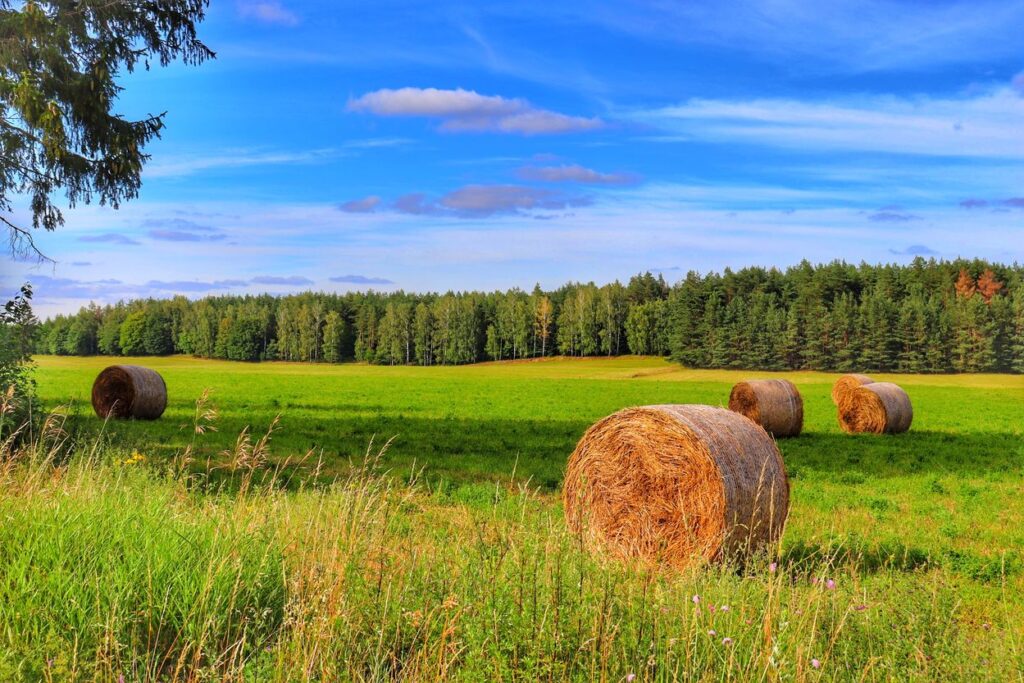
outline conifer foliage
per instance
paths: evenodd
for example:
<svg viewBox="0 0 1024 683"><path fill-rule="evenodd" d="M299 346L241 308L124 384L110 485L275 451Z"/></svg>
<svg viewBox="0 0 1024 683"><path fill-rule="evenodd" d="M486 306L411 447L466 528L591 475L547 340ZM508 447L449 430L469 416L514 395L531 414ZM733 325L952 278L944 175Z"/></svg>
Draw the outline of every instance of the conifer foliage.
<svg viewBox="0 0 1024 683"><path fill-rule="evenodd" d="M815 266L805 262L785 270L754 268L703 275L692 272L673 286L648 273L633 277L627 284L570 283L552 291L460 292L425 294L367 292L343 294L307 293L289 296L227 296L201 299L141 300L104 307L92 306L45 322L39 338L40 352L57 354L156 355L174 352L245 361L273 359L309 362L362 361L385 364L461 364L489 360L510 360L552 355L605 356L625 353L663 355L690 367L774 370L800 369L920 372L1024 372L1024 268L964 260L949 262L919 259L906 266L833 263Z"/></svg>

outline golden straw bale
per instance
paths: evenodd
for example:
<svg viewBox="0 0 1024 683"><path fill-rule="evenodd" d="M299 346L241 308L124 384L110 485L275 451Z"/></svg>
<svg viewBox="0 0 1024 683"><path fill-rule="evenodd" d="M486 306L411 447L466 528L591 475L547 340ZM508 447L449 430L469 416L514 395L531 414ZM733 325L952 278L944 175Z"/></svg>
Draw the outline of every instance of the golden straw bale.
<svg viewBox="0 0 1024 683"><path fill-rule="evenodd" d="M162 415L167 405L167 388L162 376L154 370L140 366L130 365L114 365L103 370L96 379L92 388L92 404L97 415L104 419L111 417L117 418L156 419Z"/></svg>
<svg viewBox="0 0 1024 683"><path fill-rule="evenodd" d="M831 395L834 404L839 405L844 394L860 386L873 383L873 379L866 375L860 374L847 374L839 378L834 384Z"/></svg>
<svg viewBox="0 0 1024 683"><path fill-rule="evenodd" d="M746 416L777 438L794 437L800 434L803 424L803 402L801 394L792 382L782 379L744 381L736 384L731 391L728 406L730 410Z"/></svg>
<svg viewBox="0 0 1024 683"><path fill-rule="evenodd" d="M902 433L910 428L913 418L913 410L908 394L896 384L884 382L875 382L870 384L863 385L844 394L839 407L838 416L840 425L843 430L850 433Z"/></svg>
<svg viewBox="0 0 1024 683"><path fill-rule="evenodd" d="M781 534L789 508L789 485L780 453L773 439L760 427L742 415L721 408L702 405L659 405L624 409L592 425L579 442L568 462L563 495L567 524L590 547L623 559L632 558L682 569L691 563L741 555L777 541Z"/></svg>

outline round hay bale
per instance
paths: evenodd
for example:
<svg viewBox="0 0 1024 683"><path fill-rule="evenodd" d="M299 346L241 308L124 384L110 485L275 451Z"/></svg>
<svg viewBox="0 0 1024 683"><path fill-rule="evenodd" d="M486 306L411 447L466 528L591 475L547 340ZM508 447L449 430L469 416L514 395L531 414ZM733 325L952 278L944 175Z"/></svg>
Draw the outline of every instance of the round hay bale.
<svg viewBox="0 0 1024 683"><path fill-rule="evenodd" d="M103 419L112 418L158 419L163 413L167 404L167 391L165 382L159 373L146 367L131 365L115 365L106 368L97 376L92 389L92 404L97 415Z"/></svg>
<svg viewBox="0 0 1024 683"><path fill-rule="evenodd" d="M838 417L841 428L848 433L902 433L910 428L913 417L913 410L908 394L896 384L885 382L874 382L859 387L844 394L839 405Z"/></svg>
<svg viewBox="0 0 1024 683"><path fill-rule="evenodd" d="M798 436L802 430L803 420L803 402L801 394L792 382L782 379L741 381L732 388L728 406L730 410L746 416L777 438Z"/></svg>
<svg viewBox="0 0 1024 683"><path fill-rule="evenodd" d="M702 405L657 405L624 409L592 425L579 442L568 462L563 494L567 525L593 549L602 549L621 559L634 558L681 568L695 562L737 556L776 541L781 534L789 507L789 485L780 453L773 439L761 428L743 416L721 408Z"/></svg>
<svg viewBox="0 0 1024 683"><path fill-rule="evenodd" d="M860 374L847 374L839 378L834 384L831 395L834 404L840 405L843 395L852 390L864 385L874 383L873 379L866 375Z"/></svg>

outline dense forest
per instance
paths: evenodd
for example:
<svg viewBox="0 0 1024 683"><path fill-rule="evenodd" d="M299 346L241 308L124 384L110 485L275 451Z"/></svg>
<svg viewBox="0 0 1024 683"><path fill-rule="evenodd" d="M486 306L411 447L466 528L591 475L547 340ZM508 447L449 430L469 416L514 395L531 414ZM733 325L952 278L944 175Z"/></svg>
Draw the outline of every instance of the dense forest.
<svg viewBox="0 0 1024 683"><path fill-rule="evenodd" d="M77 314L52 318L41 324L37 352L58 354L157 355L177 353L245 361L276 360L335 363L351 359L383 364L456 364L557 355L589 356L631 353L666 355L687 366L709 368L859 370L922 372L1024 372L1024 267L963 260L939 261L918 258L908 265L801 264L784 270L753 268L702 275L692 272L673 286L648 273L633 277L627 284L570 283L554 291L458 292L427 294L363 292L342 294L308 293L285 296L223 296L198 299L142 300L82 308Z"/></svg>

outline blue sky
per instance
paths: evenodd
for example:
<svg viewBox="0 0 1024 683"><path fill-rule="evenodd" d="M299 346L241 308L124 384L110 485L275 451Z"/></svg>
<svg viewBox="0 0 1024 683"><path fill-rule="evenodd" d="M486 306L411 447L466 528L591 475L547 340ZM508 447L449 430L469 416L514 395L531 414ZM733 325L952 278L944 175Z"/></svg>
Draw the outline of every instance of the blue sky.
<svg viewBox="0 0 1024 683"><path fill-rule="evenodd" d="M90 205L69 211L65 228L37 239L56 266L6 262L0 286L10 292L26 277L36 283L38 311L44 314L130 297L377 288L419 290L556 286L568 280L608 281L645 270L662 271L671 282L688 271L833 260L905 262L919 255L1024 261L1024 2L788 2L579 2L375 3L214 0L200 34L219 57L198 68L179 66L127 75L119 108L128 117L168 111L164 138L153 144L140 198L115 211Z"/></svg>

